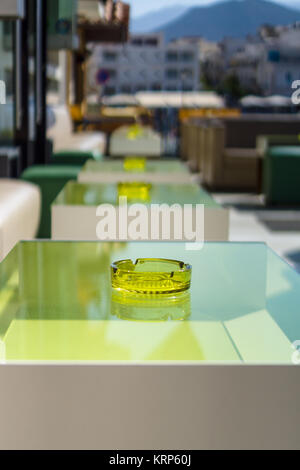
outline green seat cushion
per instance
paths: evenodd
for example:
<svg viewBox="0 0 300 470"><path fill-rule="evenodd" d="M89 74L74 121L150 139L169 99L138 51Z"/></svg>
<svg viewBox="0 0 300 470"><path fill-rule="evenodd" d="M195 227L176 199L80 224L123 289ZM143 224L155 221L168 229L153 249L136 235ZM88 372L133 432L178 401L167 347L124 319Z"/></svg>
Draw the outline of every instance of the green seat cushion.
<svg viewBox="0 0 300 470"><path fill-rule="evenodd" d="M54 178L74 178L76 179L79 172L81 168L78 166L63 166L57 165L59 166L51 165L36 165L26 169L22 174L22 179L29 180L29 179L42 180L51 180Z"/></svg>
<svg viewBox="0 0 300 470"><path fill-rule="evenodd" d="M50 162L55 165L79 165L83 166L86 162L86 161L91 159L98 161L102 159L102 154L97 151L82 151L71 150L69 151L63 151L55 152L52 156Z"/></svg>
<svg viewBox="0 0 300 470"><path fill-rule="evenodd" d="M33 166L25 170L21 176L23 180L34 183L40 187L42 199L41 220L38 235L39 238L51 238L51 204L69 180L76 180L82 166L38 165L37 166Z"/></svg>
<svg viewBox="0 0 300 470"><path fill-rule="evenodd" d="M267 202L271 204L288 204L292 205L300 203L300 146L277 146L269 149L264 162L264 190Z"/></svg>
<svg viewBox="0 0 300 470"><path fill-rule="evenodd" d="M298 146L276 146L269 148L268 152L268 156L272 158L300 158L300 145Z"/></svg>

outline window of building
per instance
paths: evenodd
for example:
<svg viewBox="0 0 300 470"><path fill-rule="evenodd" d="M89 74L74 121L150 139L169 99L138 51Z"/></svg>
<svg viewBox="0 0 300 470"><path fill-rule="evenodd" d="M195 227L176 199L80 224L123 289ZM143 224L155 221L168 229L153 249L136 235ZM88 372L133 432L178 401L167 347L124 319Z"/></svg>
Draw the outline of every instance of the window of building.
<svg viewBox="0 0 300 470"><path fill-rule="evenodd" d="M148 71L146 70L140 70L138 74L135 75L139 75L139 79L147 79Z"/></svg>
<svg viewBox="0 0 300 470"><path fill-rule="evenodd" d="M106 70L108 74L110 79L115 79L117 76L117 71L114 69L106 69Z"/></svg>
<svg viewBox="0 0 300 470"><path fill-rule="evenodd" d="M169 62L176 62L178 59L178 53L175 51L168 51L166 55L166 60Z"/></svg>
<svg viewBox="0 0 300 470"><path fill-rule="evenodd" d="M271 62L280 62L280 51L276 50L270 50L268 53L268 61Z"/></svg>
<svg viewBox="0 0 300 470"><path fill-rule="evenodd" d="M160 91L162 88L160 83L153 83L151 86L151 90L154 91Z"/></svg>
<svg viewBox="0 0 300 470"><path fill-rule="evenodd" d="M131 75L131 71L129 70L124 70L122 75L125 80L127 79L127 80L129 79L130 80Z"/></svg>
<svg viewBox="0 0 300 470"><path fill-rule="evenodd" d="M146 91L148 89L147 84L139 83L141 84L136 85L135 89L136 91L137 92L142 91Z"/></svg>
<svg viewBox="0 0 300 470"><path fill-rule="evenodd" d="M104 94L107 95L113 95L117 92L116 91L115 87L111 86L106 86L104 90Z"/></svg>
<svg viewBox="0 0 300 470"><path fill-rule="evenodd" d="M117 53L110 51L105 51L103 54L103 59L108 62L114 62L116 61L118 56L117 57Z"/></svg>
<svg viewBox="0 0 300 470"><path fill-rule="evenodd" d="M184 83L181 89L183 91L187 91L185 92L192 91L193 91L194 88L192 84L190 84Z"/></svg>
<svg viewBox="0 0 300 470"><path fill-rule="evenodd" d="M176 69L167 69L166 72L166 78L169 79L177 79L178 77L178 70Z"/></svg>
<svg viewBox="0 0 300 470"><path fill-rule="evenodd" d="M188 51L185 51L181 53L181 60L184 62L192 62L194 59L194 54L192 52Z"/></svg>
<svg viewBox="0 0 300 470"><path fill-rule="evenodd" d="M131 92L131 85L129 84L124 84L126 85L122 85L121 88L121 92L125 94L130 94Z"/></svg>
<svg viewBox="0 0 300 470"><path fill-rule="evenodd" d="M156 38L148 38L147 40L146 38L144 43L145 45L154 47L158 45L158 39Z"/></svg>
<svg viewBox="0 0 300 470"><path fill-rule="evenodd" d="M143 45L143 41L142 38L134 38L131 40L131 44L135 46L141 46Z"/></svg>
<svg viewBox="0 0 300 470"><path fill-rule="evenodd" d="M193 69L186 68L182 70L181 69L180 75L183 80L186 79L192 79L194 74Z"/></svg>
<svg viewBox="0 0 300 470"><path fill-rule="evenodd" d="M286 77L286 83L288 84L292 84L293 80L293 76L291 72L289 70L286 74L285 79Z"/></svg>

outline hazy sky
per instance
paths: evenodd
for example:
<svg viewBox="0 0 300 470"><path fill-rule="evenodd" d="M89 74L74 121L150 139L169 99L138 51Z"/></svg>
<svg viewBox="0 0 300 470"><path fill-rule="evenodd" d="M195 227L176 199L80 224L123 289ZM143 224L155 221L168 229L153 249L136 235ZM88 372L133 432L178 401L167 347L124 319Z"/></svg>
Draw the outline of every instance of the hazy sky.
<svg viewBox="0 0 300 470"><path fill-rule="evenodd" d="M216 0L125 0L132 5L132 12L133 16L138 16L153 10L174 5L194 5L192 6L199 5L206 5L211 4L216 2ZM286 6L290 5L292 6L294 5L300 8L300 0L272 0L275 2L280 3Z"/></svg>

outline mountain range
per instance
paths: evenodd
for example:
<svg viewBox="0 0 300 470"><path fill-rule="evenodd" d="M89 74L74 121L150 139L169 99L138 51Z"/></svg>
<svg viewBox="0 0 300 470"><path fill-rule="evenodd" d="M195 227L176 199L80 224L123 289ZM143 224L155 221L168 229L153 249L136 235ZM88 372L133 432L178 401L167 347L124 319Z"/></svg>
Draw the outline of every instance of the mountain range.
<svg viewBox="0 0 300 470"><path fill-rule="evenodd" d="M185 13L189 8L188 6L180 5L173 5L172 7L162 8L133 19L131 21L131 31L134 33L145 33L150 32L157 29L170 22L176 19Z"/></svg>
<svg viewBox="0 0 300 470"><path fill-rule="evenodd" d="M280 4L265 0L224 0L208 6L191 7L191 8L178 5L171 8L162 9L135 19L132 22L132 32L164 32L166 40L171 40L186 36L201 36L212 41L217 41L221 40L225 37L244 37L249 34L255 34L261 25L265 24L274 25L285 25L300 21L300 10L280 5Z"/></svg>

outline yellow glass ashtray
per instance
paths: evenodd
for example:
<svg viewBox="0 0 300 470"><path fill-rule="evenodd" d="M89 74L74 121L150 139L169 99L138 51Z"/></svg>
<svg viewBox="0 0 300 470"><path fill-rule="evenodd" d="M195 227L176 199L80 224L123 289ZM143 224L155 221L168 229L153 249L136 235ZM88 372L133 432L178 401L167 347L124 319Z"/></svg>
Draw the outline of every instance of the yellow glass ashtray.
<svg viewBox="0 0 300 470"><path fill-rule="evenodd" d="M133 157L126 157L124 161L124 170L130 172L141 172L145 171L146 164L146 160L145 158Z"/></svg>
<svg viewBox="0 0 300 470"><path fill-rule="evenodd" d="M126 197L130 201L139 201L146 202L150 201L150 192L152 185L147 183L139 182L126 182L118 184L118 194L119 198L122 197Z"/></svg>
<svg viewBox="0 0 300 470"><path fill-rule="evenodd" d="M190 288L192 268L191 266L180 261L164 259L156 259L147 258L143 259L137 259L135 263L130 260L117 261L111 265L111 279L112 287L120 291L135 294L163 295L170 294L174 294L186 291Z"/></svg>

